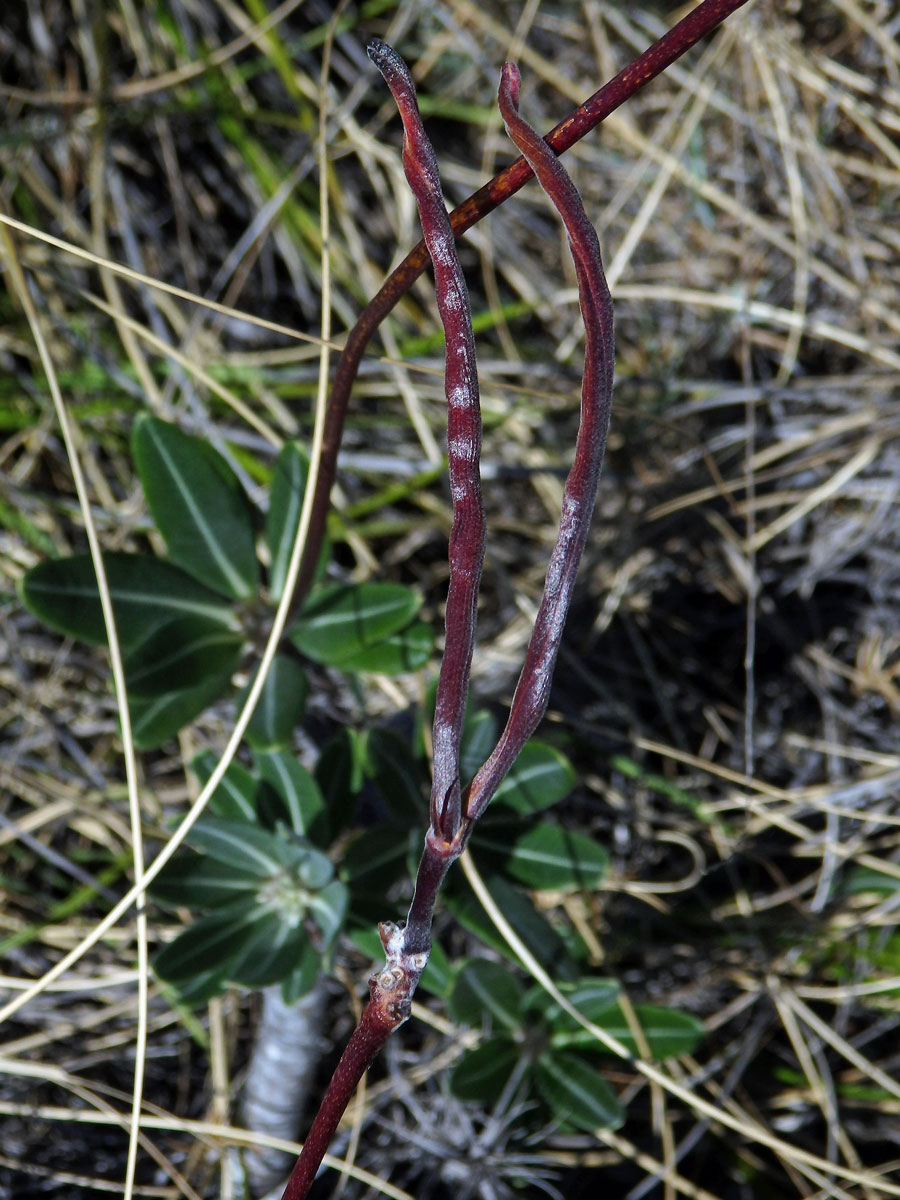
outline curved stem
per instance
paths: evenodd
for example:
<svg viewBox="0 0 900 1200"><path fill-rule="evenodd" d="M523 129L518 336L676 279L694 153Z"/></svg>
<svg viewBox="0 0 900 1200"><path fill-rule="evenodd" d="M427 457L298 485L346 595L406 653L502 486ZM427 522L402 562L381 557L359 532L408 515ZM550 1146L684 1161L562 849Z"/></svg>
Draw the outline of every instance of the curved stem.
<svg viewBox="0 0 900 1200"><path fill-rule="evenodd" d="M341 1117L361 1077L393 1031L409 1017L413 995L430 953L433 906L449 864L458 856L473 825L545 709L565 617L594 502L608 425L613 376L612 308L596 234L557 155L746 0L704 0L697 9L543 140L517 113L519 74L511 63L504 66L498 100L509 134L524 155L446 218L432 153L421 129L412 82L401 59L380 41L369 50L395 95L404 121L404 163L418 203L436 274L438 298L447 334L447 389L455 536L451 537L451 588L463 626L453 643L456 666L446 674L445 709L434 727L447 737L432 798L432 818L406 923L381 923L379 930L386 957L385 967L369 980L370 998L329 1085L284 1194L284 1200L304 1200ZM494 752L476 775L462 807L458 775L459 734L472 651L477 593L483 547L483 520L478 473L480 426L468 300L453 246L455 236L520 188L533 170L564 220L575 264L587 337L581 417L573 465L566 483L560 527L534 629L506 727ZM305 549L308 563L317 561L349 392L364 348L379 322L422 270L426 256L421 245L410 254L366 309L349 338L338 367L326 427L325 446L314 510L320 525ZM448 595L448 643L441 675L444 680L451 640L450 599ZM297 596L302 597L311 577L312 566L305 570Z"/></svg>

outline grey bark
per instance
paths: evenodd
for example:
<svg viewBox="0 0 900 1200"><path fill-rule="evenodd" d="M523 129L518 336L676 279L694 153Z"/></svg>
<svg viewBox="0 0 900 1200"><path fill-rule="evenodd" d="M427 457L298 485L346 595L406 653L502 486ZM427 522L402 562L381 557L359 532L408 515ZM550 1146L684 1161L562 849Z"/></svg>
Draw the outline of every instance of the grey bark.
<svg viewBox="0 0 900 1200"><path fill-rule="evenodd" d="M242 1117L247 1129L286 1139L296 1139L304 1109L324 1046L321 1035L323 1018L328 1006L327 983L321 978L310 992L291 1007L284 1003L279 985L263 990L261 1014L244 1088L242 1103ZM258 1146L244 1154L244 1167L249 1188L254 1196L261 1196L284 1180L292 1168L294 1155L281 1151Z"/></svg>

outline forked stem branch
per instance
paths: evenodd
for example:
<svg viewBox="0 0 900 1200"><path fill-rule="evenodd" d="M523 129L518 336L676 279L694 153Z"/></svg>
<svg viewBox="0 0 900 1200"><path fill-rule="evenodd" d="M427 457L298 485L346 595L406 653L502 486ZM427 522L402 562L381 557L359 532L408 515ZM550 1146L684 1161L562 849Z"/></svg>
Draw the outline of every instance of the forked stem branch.
<svg viewBox="0 0 900 1200"><path fill-rule="evenodd" d="M437 301L446 336L446 392L448 411L448 462L454 514L449 553L450 566L445 647L438 684L434 728L434 775L428 831L406 922L379 925L386 960L383 968L369 979L370 998L333 1075L284 1194L284 1200L304 1200L341 1117L362 1076L388 1038L410 1015L413 996L429 957L434 904L448 868L462 852L472 828L546 710L559 645L594 504L610 418L614 361L612 305L595 231L558 156L746 0L704 0L685 19L543 139L518 113L520 74L512 63L503 66L498 100L507 131L523 156L448 216L442 198L435 156L421 123L411 77L400 56L383 42L373 41L368 50L397 101L404 127L403 162L419 209L425 239L396 270L359 319L341 356L330 403L311 540L307 544L308 561L316 563L349 393L363 350L378 324L423 269L428 252L434 265ZM506 725L496 747L464 793L460 790L460 745L474 641L478 590L484 549L484 520L479 471L481 423L470 305L453 239L521 187L533 172L564 221L576 270L586 341L581 417L572 466L566 482L558 538L550 559L542 598ZM304 596L309 574L302 576L298 596Z"/></svg>

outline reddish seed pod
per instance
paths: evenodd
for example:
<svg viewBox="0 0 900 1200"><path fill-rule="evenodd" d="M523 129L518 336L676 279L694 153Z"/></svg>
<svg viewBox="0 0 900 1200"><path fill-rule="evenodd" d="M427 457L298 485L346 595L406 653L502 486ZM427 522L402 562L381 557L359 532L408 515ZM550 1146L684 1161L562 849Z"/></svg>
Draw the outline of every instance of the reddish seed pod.
<svg viewBox="0 0 900 1200"><path fill-rule="evenodd" d="M392 1032L409 1017L413 993L428 959L434 903L449 864L458 856L473 825L545 711L559 643L594 502L609 421L613 375L612 309L596 236L573 185L553 152L565 149L747 0L703 0L684 19L543 139L518 115L519 71L510 63L502 69L499 103L508 132L526 160L519 159L454 212L452 228L443 202L434 154L421 126L412 79L401 58L383 42L370 43L369 55L382 72L397 101L404 124L404 164L419 205L427 246L435 268L436 292L447 339L448 457L454 510L447 609L447 637L435 716L435 775L429 828L407 923L379 926L387 960L384 970L370 979L371 997L335 1071L282 1200L304 1200L344 1110L362 1075ZM575 264L586 331L586 347L581 419L573 464L566 483L558 538L551 559L537 619L504 733L469 789L463 814L459 775L459 748L474 638L475 612L484 546L484 527L478 467L481 426L470 309L453 239L521 187L532 169L564 219ZM296 595L305 596L319 552L349 392L361 357L371 334L425 265L417 248L389 279L352 330L338 367L328 414L313 520Z"/></svg>
<svg viewBox="0 0 900 1200"><path fill-rule="evenodd" d="M421 241L395 269L363 312L349 334L337 366L326 417L326 427L310 530L293 603L297 610L310 587L322 545L329 502L350 394L365 350L378 327L427 266L428 253ZM748 0L701 0L681 20L551 130L545 138L558 155L563 153L725 20L729 15L746 4ZM520 156L455 208L449 219L457 238L520 190L532 176L531 166Z"/></svg>
<svg viewBox="0 0 900 1200"><path fill-rule="evenodd" d="M550 146L518 113L520 75L516 65L507 62L502 69L498 101L508 134L528 163L564 222L575 267L586 337L585 361L580 422L573 463L565 485L558 537L549 564L542 598L506 726L495 749L474 777L466 801L466 817L470 826L477 820L545 712L562 633L594 505L610 419L614 360L612 301L603 270L598 238L571 178Z"/></svg>
<svg viewBox="0 0 900 1200"><path fill-rule="evenodd" d="M484 551L485 531L480 479L481 413L470 302L440 184L436 157L421 122L413 81L402 58L385 43L374 38L367 47L368 55L383 75L397 103L404 126L403 165L416 200L428 250L434 266L436 299L446 338L445 367L449 483L454 510L449 546L449 579L445 621L446 638L436 697L433 733L433 781L431 805L431 828L449 845L455 841L462 825L459 767L460 744L474 643L477 601Z"/></svg>

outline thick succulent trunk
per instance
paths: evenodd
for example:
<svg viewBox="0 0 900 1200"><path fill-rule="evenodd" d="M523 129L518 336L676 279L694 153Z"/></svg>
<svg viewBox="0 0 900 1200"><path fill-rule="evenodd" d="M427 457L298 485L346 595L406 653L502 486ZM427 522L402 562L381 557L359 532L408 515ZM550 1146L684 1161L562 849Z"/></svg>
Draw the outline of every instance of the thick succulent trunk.
<svg viewBox="0 0 900 1200"><path fill-rule="evenodd" d="M242 1102L242 1117L247 1128L276 1137L296 1139L303 1111L322 1051L321 1027L328 1004L326 983L321 979L308 994L291 1006L284 1004L279 985L263 990L261 1016L247 1073ZM244 1155L244 1166L249 1187L254 1196L261 1196L284 1181L295 1159L290 1153L257 1146Z"/></svg>

